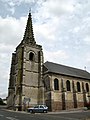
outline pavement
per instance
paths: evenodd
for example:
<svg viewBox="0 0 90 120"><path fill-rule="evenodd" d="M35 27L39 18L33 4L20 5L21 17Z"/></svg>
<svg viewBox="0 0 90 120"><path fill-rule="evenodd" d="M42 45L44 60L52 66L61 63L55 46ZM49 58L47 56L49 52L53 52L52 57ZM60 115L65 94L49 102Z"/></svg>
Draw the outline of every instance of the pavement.
<svg viewBox="0 0 90 120"><path fill-rule="evenodd" d="M67 110L56 111L52 111L52 112L49 111L46 113L43 114L58 114L67 113L71 113L80 112L87 111L87 108L85 107L83 108L78 108ZM25 111L17 111L6 109L4 107L4 110L13 112L17 112L21 113L30 114L29 112ZM42 114L40 113L35 113L38 114ZM90 111L89 109L88 111Z"/></svg>
<svg viewBox="0 0 90 120"><path fill-rule="evenodd" d="M56 114L65 113L69 113L80 112L87 111L87 108L85 107L81 108L78 108L66 110L56 111L49 112L46 114Z"/></svg>

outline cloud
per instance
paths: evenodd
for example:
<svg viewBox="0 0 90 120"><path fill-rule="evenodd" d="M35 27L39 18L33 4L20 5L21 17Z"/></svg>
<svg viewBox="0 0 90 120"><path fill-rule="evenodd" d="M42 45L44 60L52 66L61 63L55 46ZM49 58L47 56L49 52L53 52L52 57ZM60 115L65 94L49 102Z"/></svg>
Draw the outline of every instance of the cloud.
<svg viewBox="0 0 90 120"><path fill-rule="evenodd" d="M14 45L18 44L18 42L23 38L21 37L24 33L24 29L22 28L25 28L25 24L26 18L24 17L19 18L21 19L17 19L12 17L8 17L4 18L0 17L0 34L1 38L0 43L3 43L7 45L7 44L11 45L9 44Z"/></svg>
<svg viewBox="0 0 90 120"><path fill-rule="evenodd" d="M86 54L86 62L90 64L90 53L89 50Z"/></svg>
<svg viewBox="0 0 90 120"><path fill-rule="evenodd" d="M1 4L0 5L1 8L3 6L4 9L5 9L5 12L3 12L4 13L6 12L6 14L4 15L2 14L2 12L1 13L2 15L5 17L6 15L10 15L10 16L12 15L15 16L15 15L17 16L20 17L19 15L20 15L21 12L20 11L23 11L25 13L25 11L27 11L28 10L28 12L31 6L32 8L35 7L34 11L37 8L38 4L40 4L40 2L38 2L37 0L5 0L3 1L3 0L1 0ZM23 9L25 9L23 10ZM24 10L26 10L24 11ZM40 0L39 0L40 1ZM19 14L19 15L18 15Z"/></svg>
<svg viewBox="0 0 90 120"><path fill-rule="evenodd" d="M56 1L52 0L48 0L50 1L46 0L44 3L43 1L42 8L43 10L44 8L44 13L45 15L47 11L48 14L54 14L52 15L58 16L62 15L73 12L74 10L74 2L75 4L74 0L68 0L70 1L64 0L54 0Z"/></svg>
<svg viewBox="0 0 90 120"><path fill-rule="evenodd" d="M69 0L69 2L65 0L56 0L55 2L52 0L49 2L50 6L49 11L53 12L54 13L55 11L55 15L56 14L60 13L58 14L62 13L61 14L69 12L72 12L74 9L73 2L74 4L73 0ZM56 10L56 8L57 8L57 9Z"/></svg>
<svg viewBox="0 0 90 120"><path fill-rule="evenodd" d="M30 4L31 5L37 3L39 4L43 2L45 0L3 0L5 1L1 0L2 2L8 5L10 6L8 7L12 7L19 6L23 3L26 4Z"/></svg>
<svg viewBox="0 0 90 120"><path fill-rule="evenodd" d="M6 61L7 58L10 56L7 56L7 58L4 56L4 58L3 61L5 61L5 62L3 62L0 60L0 70L1 72L0 72L0 97L2 97L5 98L7 96L7 91L8 91L8 83L9 81L8 80L9 80L9 71L11 71L9 70L10 68L9 68L9 61ZM2 59L1 56L0 59ZM2 62L2 63L1 63ZM7 65L8 64L8 65Z"/></svg>
<svg viewBox="0 0 90 120"><path fill-rule="evenodd" d="M0 72L1 70L0 75L0 96L2 96L2 98L5 98L7 95L8 86L10 70L11 57L11 53L10 53L13 49L14 48L10 45L8 45L0 44L1 48L0 46Z"/></svg>
<svg viewBox="0 0 90 120"><path fill-rule="evenodd" d="M60 59L62 61L63 60L67 60L69 57L68 53L66 51L60 50L52 52L53 51L48 51L44 50L45 61L49 61L48 60L53 62L60 63Z"/></svg>
<svg viewBox="0 0 90 120"><path fill-rule="evenodd" d="M0 94L1 98L5 99L8 93L7 92L3 92L6 90L4 88L4 91L1 91L0 90Z"/></svg>
<svg viewBox="0 0 90 120"><path fill-rule="evenodd" d="M15 12L15 8L13 7L8 9L12 14L12 16Z"/></svg>
<svg viewBox="0 0 90 120"><path fill-rule="evenodd" d="M90 45L90 35L88 35L83 39L85 43Z"/></svg>

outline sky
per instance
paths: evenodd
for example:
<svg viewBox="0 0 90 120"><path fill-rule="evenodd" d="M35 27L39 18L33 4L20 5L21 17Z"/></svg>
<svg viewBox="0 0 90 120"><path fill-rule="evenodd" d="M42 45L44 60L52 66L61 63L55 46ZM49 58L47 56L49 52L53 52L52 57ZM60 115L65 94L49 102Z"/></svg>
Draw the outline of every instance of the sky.
<svg viewBox="0 0 90 120"><path fill-rule="evenodd" d="M81 69L86 70L90 73L90 0L0 0L0 97L2 98L6 98L8 94L8 88L11 63L11 58L12 54L15 50L16 47L20 42L23 38L24 33L27 21L28 13L29 15L29 10L31 9L33 24L33 26L34 36L37 44L42 45L44 54L44 62L49 61Z"/></svg>

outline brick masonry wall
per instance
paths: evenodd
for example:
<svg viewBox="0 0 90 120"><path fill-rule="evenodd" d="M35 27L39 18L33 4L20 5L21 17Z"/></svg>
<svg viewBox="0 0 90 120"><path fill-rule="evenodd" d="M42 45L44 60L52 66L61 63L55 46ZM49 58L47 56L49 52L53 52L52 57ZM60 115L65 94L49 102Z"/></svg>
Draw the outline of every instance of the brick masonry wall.
<svg viewBox="0 0 90 120"><path fill-rule="evenodd" d="M50 111L58 111L62 110L62 106L63 108L62 103L63 102L56 101L58 102L54 101L56 102L52 101L51 103L51 107L52 106ZM66 110L73 109L74 107L74 103L72 102L66 102ZM84 107L84 103L82 102L78 102L80 103L76 103L78 104L77 107L78 108Z"/></svg>
<svg viewBox="0 0 90 120"><path fill-rule="evenodd" d="M56 102L52 102L52 111L58 111L62 110L62 103L58 101L54 101Z"/></svg>
<svg viewBox="0 0 90 120"><path fill-rule="evenodd" d="M84 107L84 103L82 102L78 102L77 105L78 108Z"/></svg>
<svg viewBox="0 0 90 120"><path fill-rule="evenodd" d="M55 100L55 103L52 99L52 101L48 101L47 99L46 103L47 107L48 105L49 111L58 111L62 110L62 103L58 101L56 102Z"/></svg>
<svg viewBox="0 0 90 120"><path fill-rule="evenodd" d="M70 109L74 108L74 103L72 102L68 102L70 101L66 102L66 109Z"/></svg>

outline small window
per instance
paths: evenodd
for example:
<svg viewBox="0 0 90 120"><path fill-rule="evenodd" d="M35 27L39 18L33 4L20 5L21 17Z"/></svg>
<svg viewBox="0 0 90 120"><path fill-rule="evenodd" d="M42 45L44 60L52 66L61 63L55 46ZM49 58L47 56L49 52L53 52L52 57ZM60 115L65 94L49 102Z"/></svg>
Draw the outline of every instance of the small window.
<svg viewBox="0 0 90 120"><path fill-rule="evenodd" d="M34 61L34 53L32 52L30 52L29 56L29 60L32 61Z"/></svg>
<svg viewBox="0 0 90 120"><path fill-rule="evenodd" d="M81 83L77 82L77 92L81 92L80 84Z"/></svg>
<svg viewBox="0 0 90 120"><path fill-rule="evenodd" d="M54 79L54 90L59 90L59 84L58 79Z"/></svg>
<svg viewBox="0 0 90 120"><path fill-rule="evenodd" d="M86 92L89 92L89 86L87 82L86 85Z"/></svg>
<svg viewBox="0 0 90 120"><path fill-rule="evenodd" d="M70 85L70 81L68 80L67 79L66 84L67 91L71 91Z"/></svg>

